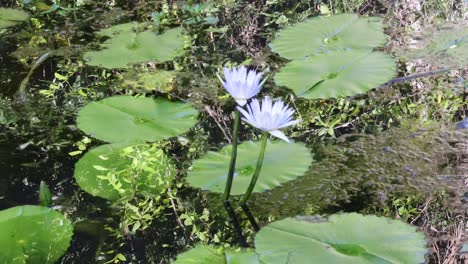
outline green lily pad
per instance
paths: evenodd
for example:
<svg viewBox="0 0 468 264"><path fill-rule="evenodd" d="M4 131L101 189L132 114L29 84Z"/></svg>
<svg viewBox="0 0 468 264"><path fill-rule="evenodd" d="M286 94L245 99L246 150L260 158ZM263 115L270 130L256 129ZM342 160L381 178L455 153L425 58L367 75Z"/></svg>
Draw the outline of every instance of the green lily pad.
<svg viewBox="0 0 468 264"><path fill-rule="evenodd" d="M257 234L255 240L256 251L260 256L262 263L276 264L331 263L351 264L380 263L424 263L427 251L425 238L423 233L417 232L416 228L400 221L371 215L365 216L355 213L331 215L326 221L310 217L304 217L288 218L269 224L261 229Z"/></svg>
<svg viewBox="0 0 468 264"><path fill-rule="evenodd" d="M155 196L166 190L170 182L175 176L175 170L169 158L165 155L163 151L155 145L147 145L145 144L129 146L124 144L106 144L92 149L85 154L75 165L74 176L79 187L88 193L110 200L115 200L125 197L131 197L138 193L147 196Z"/></svg>
<svg viewBox="0 0 468 264"><path fill-rule="evenodd" d="M1 29L13 26L18 23L26 20L29 18L29 14L26 12L22 10L9 8L0 8L0 29Z"/></svg>
<svg viewBox="0 0 468 264"><path fill-rule="evenodd" d="M251 249L236 249L238 250L230 249L215 248L212 246L200 244L188 251L178 255L176 260L171 263L176 264L260 264L258 259L258 255Z"/></svg>
<svg viewBox="0 0 468 264"><path fill-rule="evenodd" d="M359 17L354 14L342 14L340 15L325 17L321 16L299 23L293 25L279 31L275 39L271 42L270 47L281 56L288 59L301 59L313 55L326 52L344 49L370 49L384 45L386 41L386 37L383 31L382 19L375 17Z"/></svg>
<svg viewBox="0 0 468 264"><path fill-rule="evenodd" d="M112 36L109 40L105 41L102 45L103 49L98 51L92 51L84 53L84 57L88 65L105 67L110 69L117 68L128 68L133 64L151 61L164 62L172 59L181 54L181 50L183 46L184 42L181 28L176 28L168 30L162 34L158 35L152 31L134 32L132 27L126 24L122 26L117 25L116 28L109 28L101 34L105 35Z"/></svg>
<svg viewBox="0 0 468 264"><path fill-rule="evenodd" d="M276 74L275 79L276 84L287 87L293 90L297 96L312 99L322 98L323 99L357 95L361 94L386 82L395 75L396 67L394 60L387 54L380 52L373 52L361 50L348 50L316 55L303 60L294 60L290 62L285 66Z"/></svg>
<svg viewBox="0 0 468 264"><path fill-rule="evenodd" d="M90 135L101 140L113 143L116 142L150 142L168 138L184 133L197 123L197 114L199 113L188 104L173 102L160 98L155 99L142 97L137 98L130 96L113 96L100 101L92 102L79 111L77 118L77 125L81 130Z"/></svg>
<svg viewBox="0 0 468 264"><path fill-rule="evenodd" d="M131 23L126 23L122 24L114 25L108 28L102 29L95 33L98 35L112 37L124 32L133 32L135 33L143 30L144 26L141 24L134 22L129 22Z"/></svg>
<svg viewBox="0 0 468 264"><path fill-rule="evenodd" d="M28 205L23 206L19 206L0 211L0 263L20 264L27 263L55 263L66 251L69 246L71 238L73 234L73 227L70 221L61 214L47 207Z"/></svg>
<svg viewBox="0 0 468 264"><path fill-rule="evenodd" d="M281 141L268 142L265 153L263 166L256 185L253 192L261 192L272 189L288 181L293 180L302 175L307 171L312 162L312 155L305 145L301 143L288 143ZM217 152L210 151L204 156L193 163L192 168L188 173L187 180L191 186L214 192L223 193L227 178L232 145L228 145ZM244 194L247 189L255 169L261 142L255 142L249 141L238 145L237 159L231 194L235 195Z"/></svg>

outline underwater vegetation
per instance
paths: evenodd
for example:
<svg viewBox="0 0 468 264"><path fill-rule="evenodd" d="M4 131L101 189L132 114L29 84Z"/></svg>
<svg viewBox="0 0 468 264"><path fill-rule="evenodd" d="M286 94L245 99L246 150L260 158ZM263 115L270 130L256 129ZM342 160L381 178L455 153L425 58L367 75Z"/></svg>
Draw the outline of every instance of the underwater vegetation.
<svg viewBox="0 0 468 264"><path fill-rule="evenodd" d="M0 10L0 181L0 262L19 263L462 263L466 257L466 235L462 231L466 223L466 174L468 134L466 129L466 19L463 15L464 2L444 1L446 9L429 1L414 6L405 1L123 1L17 1ZM411 10L426 22L420 25L413 14L404 10Z"/></svg>

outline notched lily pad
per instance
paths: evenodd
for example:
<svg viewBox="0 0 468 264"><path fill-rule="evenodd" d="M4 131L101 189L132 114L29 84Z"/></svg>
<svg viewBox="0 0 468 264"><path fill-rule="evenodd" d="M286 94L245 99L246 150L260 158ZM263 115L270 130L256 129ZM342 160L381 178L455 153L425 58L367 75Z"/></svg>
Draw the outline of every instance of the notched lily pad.
<svg viewBox="0 0 468 264"><path fill-rule="evenodd" d="M29 18L29 14L23 10L10 8L0 8L0 29L1 29L13 26L20 22L27 20Z"/></svg>
<svg viewBox="0 0 468 264"><path fill-rule="evenodd" d="M19 206L0 211L0 263L22 264L23 263L40 263L51 264L56 262L66 251L69 246L71 238L73 234L73 227L70 221L61 214L47 207L28 205L23 206Z"/></svg>
<svg viewBox="0 0 468 264"><path fill-rule="evenodd" d="M110 200L115 200L125 197L131 197L137 194L145 196L155 196L166 190L170 182L175 176L175 170L169 158L155 145L147 145L145 144L128 146L124 144L107 144L94 148L89 151L76 163L74 174L76 181L80 188L89 193Z"/></svg>
<svg viewBox="0 0 468 264"><path fill-rule="evenodd" d="M305 145L301 143L287 143L282 141L268 142L266 149L263 166L257 184L252 192L261 192L272 189L288 181L293 180L303 175L312 163L312 155ZM225 187L229 165L232 145L228 145L217 152L210 151L204 156L194 162L191 169L188 173L187 180L191 186L214 192L222 193ZM260 142L255 142L249 141L238 145L238 149L236 166L232 188L232 195L244 194L254 173L260 147Z"/></svg>
<svg viewBox="0 0 468 264"><path fill-rule="evenodd" d="M317 54L344 49L370 49L384 45L386 40L381 19L376 17L359 17L354 14L342 14L334 16L328 17L319 16L290 26L279 31L275 39L271 42L270 47L281 56L288 59L300 59Z"/></svg>
<svg viewBox="0 0 468 264"><path fill-rule="evenodd" d="M255 240L256 251L260 256L261 263L278 264L327 263L359 264L364 263L424 263L427 250L424 234L416 231L416 228L401 221L370 215L366 216L354 213L332 215L325 221L317 221L313 218L309 219L303 217L299 218L288 218L268 224L257 233Z"/></svg>
<svg viewBox="0 0 468 264"><path fill-rule="evenodd" d="M303 60L294 60L285 65L275 76L275 81L278 85L285 86L293 90L297 96L304 97L310 99L323 99L350 96L364 93L373 88L375 88L391 79L395 75L396 67L394 60L387 54L380 52L373 52L361 50L349 50L347 51L338 51L325 54L319 54Z"/></svg>
<svg viewBox="0 0 468 264"><path fill-rule="evenodd" d="M79 111L77 119L77 125L81 130L90 135L101 140L109 142L151 142L175 136L184 133L197 123L197 114L199 113L188 104L173 102L160 98L152 99L152 98L125 96L113 96L100 101L92 102Z"/></svg>
<svg viewBox="0 0 468 264"><path fill-rule="evenodd" d="M133 24L124 24L122 25L117 25L101 31L100 34L112 37L101 45L103 49L98 51L90 51L85 53L84 57L88 65L105 67L110 69L117 68L128 68L133 64L151 61L164 62L172 59L181 54L181 50L183 46L184 42L181 28L170 29L159 35L154 32L148 31L135 31Z"/></svg>

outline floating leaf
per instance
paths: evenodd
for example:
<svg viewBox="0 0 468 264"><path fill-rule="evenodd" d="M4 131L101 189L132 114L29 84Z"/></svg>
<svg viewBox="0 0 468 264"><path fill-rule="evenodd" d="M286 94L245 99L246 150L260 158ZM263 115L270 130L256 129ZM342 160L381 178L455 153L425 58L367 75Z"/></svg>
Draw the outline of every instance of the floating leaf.
<svg viewBox="0 0 468 264"><path fill-rule="evenodd" d="M297 178L305 173L311 164L312 160L312 156L309 150L301 143L287 143L282 141L268 142L266 149L263 166L257 183L253 191L258 192L269 190L286 182ZM214 192L222 193L225 187L229 165L232 145L227 145L218 152L209 152L203 157L197 160L193 163L191 171L188 172L187 181L191 186ZM232 195L244 194L249 184L255 169L261 142L255 142L249 141L238 145L237 159L232 188Z"/></svg>
<svg viewBox="0 0 468 264"><path fill-rule="evenodd" d="M29 14L26 12L22 10L9 8L0 8L0 29L1 29L13 26L18 23L26 20L29 18Z"/></svg>
<svg viewBox="0 0 468 264"><path fill-rule="evenodd" d="M376 17L359 17L354 14L343 14L334 16L328 17L319 16L303 22L295 24L279 31L275 39L270 45L273 51L285 58L290 59L301 59L312 55L336 50L347 49L370 49L384 45L386 40L381 19Z"/></svg>
<svg viewBox="0 0 468 264"><path fill-rule="evenodd" d="M47 185L44 181L42 181L40 182L39 195L39 202L41 206L50 206L52 203L52 195Z"/></svg>
<svg viewBox="0 0 468 264"><path fill-rule="evenodd" d="M128 68L133 64L151 61L155 61L162 62L170 60L179 55L184 43L181 27L168 30L162 34L158 35L152 31L134 32L131 26L126 24L106 29L103 35L113 36L102 44L103 49L98 51L91 51L84 54L84 58L87 60L87 64L94 66L100 66L111 69L114 68Z"/></svg>
<svg viewBox="0 0 468 264"><path fill-rule="evenodd" d="M290 62L279 71L275 77L275 81L278 85L285 86L293 90L297 96L313 99L320 98L325 99L346 96L351 96L363 93L384 83L389 80L394 76L396 68L394 60L387 54L380 52L374 52L359 50L349 50L317 55L303 60L295 60Z"/></svg>
<svg viewBox="0 0 468 264"><path fill-rule="evenodd" d="M427 251L425 238L422 233L416 232L416 228L400 221L374 216L365 216L355 213L331 215L325 222L309 217L288 218L269 224L261 229L257 234L255 240L256 251L260 256L262 263L277 264L330 263L339 263L343 264L352 263L360 264L369 263L424 263Z"/></svg>
<svg viewBox="0 0 468 264"><path fill-rule="evenodd" d="M114 25L108 28L103 29L99 30L96 34L98 35L112 37L124 32L132 32L136 33L137 32L142 31L143 27L139 24L135 22L129 22L131 23L126 23L122 24Z"/></svg>
<svg viewBox="0 0 468 264"><path fill-rule="evenodd" d="M176 264L260 264L258 259L258 255L251 249L239 249L235 250L231 249L217 249L211 246L200 244L188 251L178 255L176 260L171 263Z"/></svg>
<svg viewBox="0 0 468 264"><path fill-rule="evenodd" d="M73 234L73 227L70 221L58 212L46 207L29 205L19 206L0 211L0 263L20 264L25 263L54 263L66 252Z"/></svg>
<svg viewBox="0 0 468 264"><path fill-rule="evenodd" d="M85 133L90 134L94 137L107 142L136 142L155 141L175 136L183 133L196 124L197 111L188 104L173 102L160 98L153 99L141 97L137 98L130 96L113 96L100 101L90 103L78 112L77 125Z"/></svg>
<svg viewBox="0 0 468 264"><path fill-rule="evenodd" d="M160 148L154 145L148 145L144 144L128 146L124 144L107 144L92 149L85 154L75 165L74 176L79 187L89 193L110 200L116 200L122 197L130 197L138 193L148 196L158 195L168 187L169 183L175 176L175 171L169 159Z"/></svg>

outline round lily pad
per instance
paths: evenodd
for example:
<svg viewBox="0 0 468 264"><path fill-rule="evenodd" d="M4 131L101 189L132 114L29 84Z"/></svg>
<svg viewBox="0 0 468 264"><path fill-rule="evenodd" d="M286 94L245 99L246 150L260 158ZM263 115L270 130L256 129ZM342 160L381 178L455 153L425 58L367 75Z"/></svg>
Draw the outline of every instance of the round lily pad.
<svg viewBox="0 0 468 264"><path fill-rule="evenodd" d="M199 244L193 248L183 253L178 255L176 260L171 263L176 264L260 264L258 256L253 249L231 249L215 248L212 246Z"/></svg>
<svg viewBox="0 0 468 264"><path fill-rule="evenodd" d="M1 29L13 26L18 23L26 20L29 18L29 14L26 12L22 10L10 8L0 8L0 29Z"/></svg>
<svg viewBox="0 0 468 264"><path fill-rule="evenodd" d="M69 246L71 238L73 234L73 227L70 221L61 214L47 207L28 205L23 206L19 206L0 211L0 263L20 264L27 263L55 263L66 251Z"/></svg>
<svg viewBox="0 0 468 264"><path fill-rule="evenodd" d="M310 19L303 22L297 23L279 31L276 37L270 45L273 51L288 59L302 59L308 56L321 53L325 53L336 50L347 49L370 49L384 45L386 40L381 19L376 17L359 17L354 14L342 14L334 16L326 17L321 16Z"/></svg>
<svg viewBox="0 0 468 264"><path fill-rule="evenodd" d="M123 26L117 26L107 29L103 34L112 37L102 44L103 49L96 51L85 52L84 57L88 65L105 67L110 69L117 68L128 68L133 64L151 61L164 62L172 59L179 55L184 43L184 39L182 35L182 28L177 28L171 29L159 35L154 32L148 31L138 32L134 32L131 27L126 24Z"/></svg>
<svg viewBox="0 0 468 264"><path fill-rule="evenodd" d="M123 197L130 197L138 193L147 196L152 196L157 195L166 190L170 182L175 177L175 170L169 159L160 148L155 145L150 145L142 144L138 145L114 144L106 144L92 149L85 154L75 165L74 176L79 187L88 193L110 200L116 200Z"/></svg>
<svg viewBox="0 0 468 264"><path fill-rule="evenodd" d="M184 133L197 123L197 114L199 113L188 104L169 101L161 98L152 99L152 98L125 96L113 96L100 101L92 102L79 111L77 119L77 125L81 130L90 135L101 140L109 142L150 142L168 138Z"/></svg>
<svg viewBox="0 0 468 264"><path fill-rule="evenodd" d="M281 141L276 141L267 143L262 169L253 192L261 192L272 189L288 181L293 180L302 175L307 171L312 162L312 155L305 145L301 143L288 143ZM187 181L191 186L214 192L223 193L227 178L232 145L228 145L217 152L209 152L204 156L193 163L192 167L187 176ZM260 148L261 142L255 142L249 141L238 145L238 149L236 167L233 180L232 193L234 195L244 194L247 189L255 169Z"/></svg>
<svg viewBox="0 0 468 264"><path fill-rule="evenodd" d="M371 89L375 88L393 78L396 71L396 66L394 60L387 54L380 52L373 52L362 50L345 50L316 55L303 60L295 60L290 62L277 73L275 77L275 81L278 85L285 86L293 90L297 96L312 99L323 99L350 96L364 93Z"/></svg>
<svg viewBox="0 0 468 264"><path fill-rule="evenodd" d="M262 263L276 264L331 263L351 264L400 263L424 263L427 251L425 238L423 233L417 232L415 227L398 220L394 220L370 215L366 216L354 213L333 215L326 219L306 217L287 218L267 225L258 232L255 238L255 247Z"/></svg>

